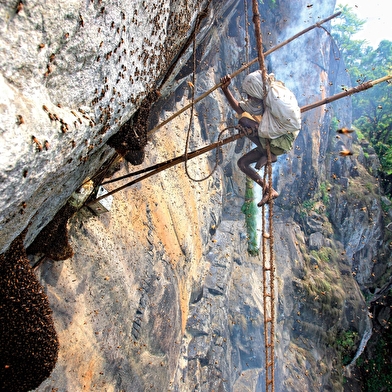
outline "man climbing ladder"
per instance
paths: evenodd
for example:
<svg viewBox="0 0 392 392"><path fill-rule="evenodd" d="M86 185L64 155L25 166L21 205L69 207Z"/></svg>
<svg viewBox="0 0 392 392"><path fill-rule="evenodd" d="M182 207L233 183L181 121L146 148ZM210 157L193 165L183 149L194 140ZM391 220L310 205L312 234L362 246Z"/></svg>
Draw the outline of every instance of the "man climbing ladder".
<svg viewBox="0 0 392 392"><path fill-rule="evenodd" d="M280 195L273 188L269 189L269 184L265 183L257 171L267 164L267 143L270 142L271 163L276 162L278 156L287 153L292 147L299 130L298 125L298 118L295 119L296 125L291 129L287 129L281 121L278 125L274 124L271 126L271 120L276 123L269 107L264 108L264 102L271 102L271 100L264 100L265 94L264 86L261 71L256 71L246 76L242 85L242 88L247 95L247 99L243 101L238 102L234 97L229 89L231 78L228 74L221 79L222 89L231 107L235 110L239 117L239 124L243 127L254 130L251 134L246 136L257 146L255 148L240 158L237 162L240 170L263 188L263 196L261 200L258 204L259 207L263 206L270 198L274 199ZM266 121L262 123L263 113L268 110L267 116L269 132L264 130ZM272 87L273 83L279 83L281 87L283 84L274 80L272 75L270 75L271 81L267 94L272 94ZM275 98L275 104L282 105L283 100ZM299 107L294 116L299 117ZM250 165L256 162L255 169ZM295 100L294 106L298 106Z"/></svg>

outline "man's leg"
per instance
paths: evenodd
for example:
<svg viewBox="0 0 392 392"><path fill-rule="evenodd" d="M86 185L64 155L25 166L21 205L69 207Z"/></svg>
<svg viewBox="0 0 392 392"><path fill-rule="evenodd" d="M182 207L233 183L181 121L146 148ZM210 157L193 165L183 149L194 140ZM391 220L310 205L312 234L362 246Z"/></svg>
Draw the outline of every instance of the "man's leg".
<svg viewBox="0 0 392 392"><path fill-rule="evenodd" d="M240 158L237 163L241 171L262 187L264 187L264 183L262 179L255 169L253 169L250 165L256 162L261 158L262 154L258 148L255 148Z"/></svg>
<svg viewBox="0 0 392 392"><path fill-rule="evenodd" d="M274 199L279 196L278 192L273 189L269 190L269 185L264 183L263 179L261 177L257 172L251 165L256 162L260 162L264 158L265 163L263 164L265 165L267 161L267 157L257 148L252 150L239 159L237 163L239 168L243 172L254 181L263 188L263 198L258 204L259 207L263 206L269 200L270 196Z"/></svg>

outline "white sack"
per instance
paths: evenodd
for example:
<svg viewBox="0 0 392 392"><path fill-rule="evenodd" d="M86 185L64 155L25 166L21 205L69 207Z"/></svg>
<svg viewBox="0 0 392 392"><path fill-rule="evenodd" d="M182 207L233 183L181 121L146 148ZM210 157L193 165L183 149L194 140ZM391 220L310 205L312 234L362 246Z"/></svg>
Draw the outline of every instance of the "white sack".
<svg viewBox="0 0 392 392"><path fill-rule="evenodd" d="M301 127L301 112L294 94L281 82L275 79L273 74L268 75L267 94L265 101L266 106L264 111L263 118L259 126L259 136L264 138L275 139L284 134L298 132Z"/></svg>

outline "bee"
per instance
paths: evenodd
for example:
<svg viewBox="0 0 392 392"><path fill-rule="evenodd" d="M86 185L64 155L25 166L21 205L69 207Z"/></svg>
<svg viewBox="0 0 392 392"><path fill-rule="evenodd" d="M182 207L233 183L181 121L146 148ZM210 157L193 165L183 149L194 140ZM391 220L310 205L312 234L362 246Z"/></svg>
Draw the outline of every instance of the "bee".
<svg viewBox="0 0 392 392"><path fill-rule="evenodd" d="M39 49L43 49L45 46L45 44L44 43L40 43L38 46Z"/></svg>
<svg viewBox="0 0 392 392"><path fill-rule="evenodd" d="M100 56L97 56L97 57L96 61L99 62L100 60Z"/></svg>
<svg viewBox="0 0 392 392"><path fill-rule="evenodd" d="M53 62L55 58L55 54L53 53L52 53L49 58L49 61L52 62Z"/></svg>
<svg viewBox="0 0 392 392"><path fill-rule="evenodd" d="M56 120L53 114L49 112L48 111L48 115L51 121L55 121Z"/></svg>
<svg viewBox="0 0 392 392"><path fill-rule="evenodd" d="M83 110L84 109L79 108L78 107L78 111L83 114L87 113Z"/></svg>
<svg viewBox="0 0 392 392"><path fill-rule="evenodd" d="M49 142L47 141L49 140L45 140L44 145L45 150L48 151L50 146Z"/></svg>
<svg viewBox="0 0 392 392"><path fill-rule="evenodd" d="M62 133L66 133L68 128L67 128L66 124L62 124L60 128Z"/></svg>
<svg viewBox="0 0 392 392"><path fill-rule="evenodd" d="M33 134L32 139L33 143L35 143L37 149L40 153L42 150L42 146L41 144L35 136Z"/></svg>
<svg viewBox="0 0 392 392"><path fill-rule="evenodd" d="M111 26L111 28L114 28L115 25L114 21L112 21Z"/></svg>
<svg viewBox="0 0 392 392"><path fill-rule="evenodd" d="M28 170L26 168L23 172L23 177L26 178L28 174Z"/></svg>
<svg viewBox="0 0 392 392"><path fill-rule="evenodd" d="M100 8L102 9L100 10L101 14L103 14L105 10L105 7L104 6Z"/></svg>
<svg viewBox="0 0 392 392"><path fill-rule="evenodd" d="M193 89L194 89L194 86L192 82L188 81L187 83L189 86L190 87Z"/></svg>
<svg viewBox="0 0 392 392"><path fill-rule="evenodd" d="M336 132L342 134L349 134L354 132L354 130L343 127L343 128L337 130Z"/></svg>
<svg viewBox="0 0 392 392"><path fill-rule="evenodd" d="M101 48L103 46L103 42L102 40L99 46Z"/></svg>
<svg viewBox="0 0 392 392"><path fill-rule="evenodd" d="M80 24L83 28L84 26L84 22L83 18L81 14L79 14L80 20Z"/></svg>
<svg viewBox="0 0 392 392"><path fill-rule="evenodd" d="M64 34L64 38L67 39L69 38L69 33L68 32Z"/></svg>
<svg viewBox="0 0 392 392"><path fill-rule="evenodd" d="M78 117L75 111L71 110L71 113L76 117Z"/></svg>
<svg viewBox="0 0 392 392"><path fill-rule="evenodd" d="M73 140L71 140L71 144L72 148L75 148L76 146L76 142Z"/></svg>
<svg viewBox="0 0 392 392"><path fill-rule="evenodd" d="M57 107L62 108L62 105L59 103L57 103Z"/></svg>
<svg viewBox="0 0 392 392"><path fill-rule="evenodd" d="M17 115L17 119L18 119L17 121L18 125L24 124L25 122L22 116L21 115Z"/></svg>
<svg viewBox="0 0 392 392"><path fill-rule="evenodd" d="M345 156L343 157L353 155L353 152L349 150L343 150L339 152L340 157L341 156Z"/></svg>
<svg viewBox="0 0 392 392"><path fill-rule="evenodd" d="M23 1L20 1L17 6L16 11L17 15L18 14L23 10L24 6L22 2Z"/></svg>

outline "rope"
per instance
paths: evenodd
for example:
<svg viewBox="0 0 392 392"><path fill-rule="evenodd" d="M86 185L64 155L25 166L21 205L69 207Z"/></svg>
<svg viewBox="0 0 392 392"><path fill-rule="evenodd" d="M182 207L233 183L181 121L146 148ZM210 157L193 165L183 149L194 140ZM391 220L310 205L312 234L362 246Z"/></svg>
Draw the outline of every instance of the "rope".
<svg viewBox="0 0 392 392"><path fill-rule="evenodd" d="M211 0L209 0L205 9L202 14L198 16L198 19L195 24L195 29L193 35L193 50L192 54L193 58L193 66L191 88L192 93L190 106L191 110L188 129L187 133L185 149L184 158L184 165L186 174L189 179L195 182L202 182L206 180L211 177L214 173L218 166L219 156L219 148L216 149L216 158L214 167L208 175L203 178L199 179L193 178L189 172L187 162L188 164L188 152L190 137L191 132L193 123L195 102L195 96L196 74L196 38L198 31L200 27L201 20L206 16L207 10ZM220 141L220 137L227 129L226 127L218 136L218 142Z"/></svg>
<svg viewBox="0 0 392 392"><path fill-rule="evenodd" d="M265 378L266 392L274 392L274 347L275 325L275 311L274 282L275 278L274 273L275 268L274 263L273 216L272 181L272 161L269 141L267 139L267 163L264 170L264 190L268 189L269 195L268 201L269 207L269 236L266 235L265 203L262 207L262 246L263 268L263 290L264 324L265 362ZM266 84L267 82L267 72L265 64L262 42L262 36L260 24L260 17L257 0L252 0L253 18L258 54L258 59L263 81L263 93L264 109L267 92ZM267 258L267 237L269 240L269 258ZM267 178L268 180L268 188L266 186Z"/></svg>
<svg viewBox="0 0 392 392"><path fill-rule="evenodd" d="M219 154L219 150L217 147L216 153L216 157L215 166L209 174L203 178L199 179L193 178L189 172L188 165L188 152L190 137L191 132L193 123L195 102L195 96L196 74L196 38L200 24L200 18L195 25L195 30L193 36L193 54L192 52L193 60L193 66L191 88L192 93L191 100L191 111L189 120L189 124L187 133L184 157L185 155L184 165L186 174L189 179L195 182L202 182L206 180L212 176L218 166ZM221 132L218 137L219 142L222 132Z"/></svg>
<svg viewBox="0 0 392 392"><path fill-rule="evenodd" d="M250 42L248 25L249 25L248 9L248 5L247 0L244 0L245 20L245 51L246 63L249 63L249 50ZM249 74L249 68L247 68L247 74Z"/></svg>

